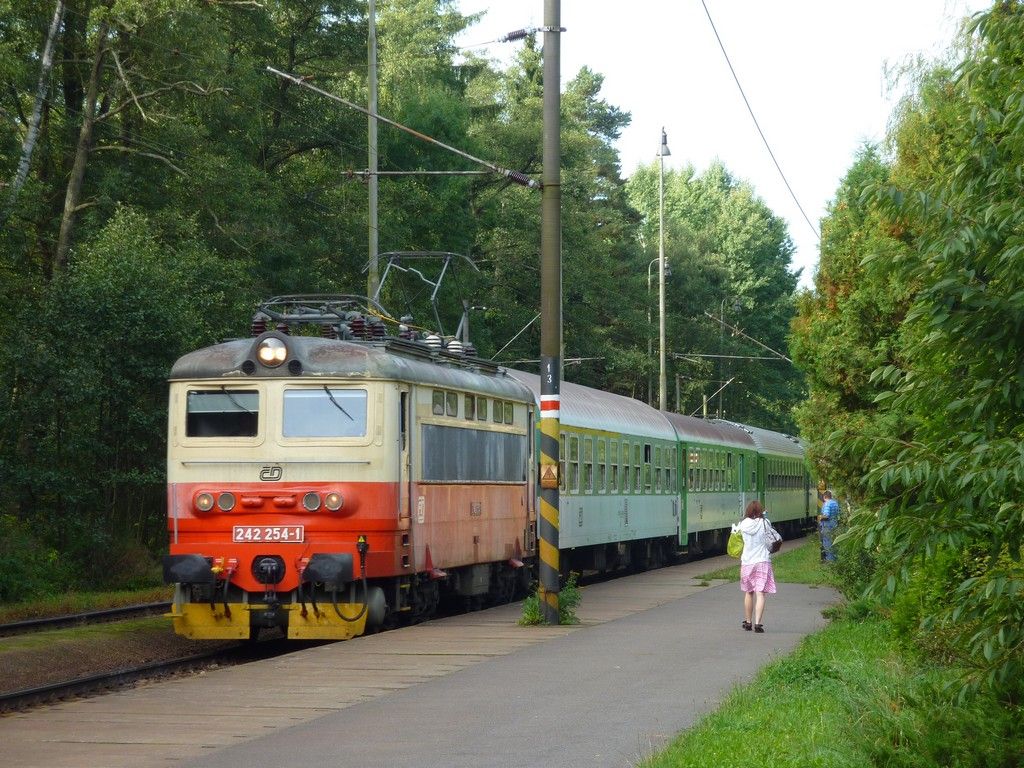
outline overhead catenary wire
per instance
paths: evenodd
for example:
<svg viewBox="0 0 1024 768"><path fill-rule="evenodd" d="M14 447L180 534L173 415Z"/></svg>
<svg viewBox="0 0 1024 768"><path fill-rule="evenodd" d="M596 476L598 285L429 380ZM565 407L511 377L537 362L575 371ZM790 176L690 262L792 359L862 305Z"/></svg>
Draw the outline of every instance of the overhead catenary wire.
<svg viewBox="0 0 1024 768"><path fill-rule="evenodd" d="M489 169L520 185L535 189L539 189L541 185L535 180L518 171L506 169L457 149L445 143L426 135L395 121L375 113L343 98L319 88L295 76L267 66L267 71L281 78L333 100L410 134L422 140L440 147Z"/></svg>
<svg viewBox="0 0 1024 768"><path fill-rule="evenodd" d="M751 117L755 127L763 142L773 162L789 193L804 219L816 237L820 242L820 234L805 211L785 175L765 135L758 122L754 112L744 91L708 9L705 0L701 0L704 9L716 39L746 107Z"/></svg>
<svg viewBox="0 0 1024 768"><path fill-rule="evenodd" d="M703 315L727 328L735 334L741 336L774 355L776 359L782 359L792 364L792 359L747 334L739 328L732 325L722 320L709 312L705 311Z"/></svg>

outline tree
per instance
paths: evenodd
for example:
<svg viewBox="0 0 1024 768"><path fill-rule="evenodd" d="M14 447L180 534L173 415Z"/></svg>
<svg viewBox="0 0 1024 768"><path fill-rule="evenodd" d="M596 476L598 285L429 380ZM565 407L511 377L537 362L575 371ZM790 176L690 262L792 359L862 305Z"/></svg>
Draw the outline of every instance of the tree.
<svg viewBox="0 0 1024 768"><path fill-rule="evenodd" d="M228 334L245 310L244 293L224 291L225 286L242 286L247 279L236 267L215 257L194 239L176 230L172 246L142 214L122 207L99 234L82 248L78 259L54 281L63 301L45 303L39 312L20 313L16 349L2 351L1 367L13 382L3 415L3 431L19 449L17 459L4 449L5 486L19 516L79 564L77 575L87 583L124 564L113 561L129 541L157 550L164 535L164 489L162 457L166 455L166 373L175 359L191 349Z"/></svg>
<svg viewBox="0 0 1024 768"><path fill-rule="evenodd" d="M891 170L874 146L863 146L843 180L822 224L821 256L812 291L801 294L791 336L793 359L807 376L809 398L795 410L817 478L856 496L861 478L868 469L862 455L841 451L851 437L885 431L891 427L873 424L879 416L874 400L880 389L872 379L873 372L886 365L901 365L899 328L913 290L889 270L869 270L862 261L870 257L880 265L895 263L908 257L904 231L871 199L862 195L867 186L891 183Z"/></svg>
<svg viewBox="0 0 1024 768"><path fill-rule="evenodd" d="M758 346L720 325L719 318L784 354L797 276L789 271L793 249L784 223L765 206L749 185L736 181L721 164L715 164L699 177L692 168L665 174L666 259L673 270L667 302L672 353L684 367L686 412L701 410L703 397L714 393L729 379L734 380L720 394L725 418L793 432L790 410L801 395L801 373L784 362L733 360L718 362L719 358L687 357L687 354L756 357L765 354ZM658 167L653 163L636 171L627 185L632 202L644 215L642 238L648 258L657 258L658 230ZM709 405L712 412L716 411L717 398Z"/></svg>
<svg viewBox="0 0 1024 768"><path fill-rule="evenodd" d="M1024 210L1021 206L1019 168L1024 166L1024 103L1019 97L1019 83L1024 74L1024 4L1000 1L970 24L957 68L938 66L929 71L901 112L893 135L897 157L889 178L866 157L849 179L860 186L861 223L838 205L831 215L837 236L850 222L849 233L832 240L837 258L847 251L861 255L864 282L845 292L843 274L859 274L836 258L818 282L836 301L832 319L802 332L808 352L834 342L855 361L850 384L819 370L811 380L850 421L859 414L867 428L859 435L843 423L834 453L836 465L867 468L862 485L863 507L852 519L848 542L872 552L879 562L875 586L908 596L923 631L945 639L944 650L967 670L964 691L983 686L1019 703L1024 675L1024 567L1021 562L1024 537L1024 297ZM859 315L870 319L868 330L853 332L849 319ZM900 322L896 331L884 331L886 320ZM863 375L873 364L877 366L864 386ZM873 409L862 400L874 392ZM812 318L813 303L808 301L806 319Z"/></svg>

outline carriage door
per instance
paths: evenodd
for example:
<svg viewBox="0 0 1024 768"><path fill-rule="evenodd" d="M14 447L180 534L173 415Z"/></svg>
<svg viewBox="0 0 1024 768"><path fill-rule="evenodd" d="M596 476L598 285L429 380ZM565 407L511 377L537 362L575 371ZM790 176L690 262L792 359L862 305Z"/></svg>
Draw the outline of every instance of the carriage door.
<svg viewBox="0 0 1024 768"><path fill-rule="evenodd" d="M399 391L400 404L399 409L399 478L398 487L399 529L407 532L403 538L403 544L409 546L409 533L411 526L411 508L412 488L411 481L412 439L411 398L408 389L403 387Z"/></svg>
<svg viewBox="0 0 1024 768"><path fill-rule="evenodd" d="M746 468L746 456L741 452L737 452L738 465L737 470L737 484L739 511L736 519L742 519L746 508L746 491L747 487Z"/></svg>

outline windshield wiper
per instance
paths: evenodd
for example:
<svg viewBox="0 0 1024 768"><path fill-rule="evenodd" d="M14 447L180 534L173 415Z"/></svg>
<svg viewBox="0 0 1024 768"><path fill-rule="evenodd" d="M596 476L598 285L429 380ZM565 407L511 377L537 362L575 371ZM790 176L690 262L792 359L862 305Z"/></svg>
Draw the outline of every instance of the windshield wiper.
<svg viewBox="0 0 1024 768"><path fill-rule="evenodd" d="M250 410L237 400L233 396L226 388L223 384L220 388L222 392L226 395L230 402L240 410L250 415L254 414L255 412Z"/></svg>
<svg viewBox="0 0 1024 768"><path fill-rule="evenodd" d="M355 421L355 420L341 405L335 398L326 384L323 387L333 405L346 415L350 420Z"/></svg>

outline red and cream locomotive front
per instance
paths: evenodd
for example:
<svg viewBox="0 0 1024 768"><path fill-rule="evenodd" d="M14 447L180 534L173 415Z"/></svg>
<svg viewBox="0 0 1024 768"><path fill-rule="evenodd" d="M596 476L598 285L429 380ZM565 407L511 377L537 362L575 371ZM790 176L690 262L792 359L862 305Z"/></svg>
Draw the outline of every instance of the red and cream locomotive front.
<svg viewBox="0 0 1024 768"><path fill-rule="evenodd" d="M173 612L175 631L188 637L210 639L250 638L264 627L281 627L289 638L345 639L383 621L384 593L367 580L400 571L403 528L409 521L400 519L400 444L398 419L386 419L386 411L398 412L396 384L372 379L361 366L359 347L334 340L288 336L271 331L253 339L228 342L184 356L171 373L168 445L168 525L171 550L164 563L165 580L176 585ZM363 372L361 377L339 374L350 369Z"/></svg>

